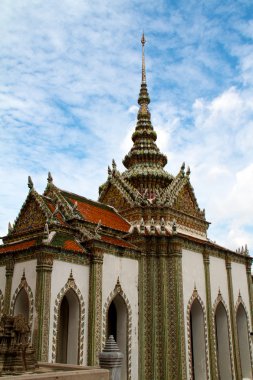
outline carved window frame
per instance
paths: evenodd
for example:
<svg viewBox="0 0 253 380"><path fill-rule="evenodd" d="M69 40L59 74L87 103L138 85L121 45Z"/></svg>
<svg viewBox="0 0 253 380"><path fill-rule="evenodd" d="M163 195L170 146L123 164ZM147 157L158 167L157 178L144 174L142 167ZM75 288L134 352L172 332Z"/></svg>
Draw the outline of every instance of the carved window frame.
<svg viewBox="0 0 253 380"><path fill-rule="evenodd" d="M250 334L250 321L249 316L245 302L244 302L240 293L240 290L239 292L236 304L235 305L235 312L236 322L237 320L237 312L240 305L243 307L246 315L247 325L248 331ZM253 369L253 354L252 349L251 338L249 335L249 347L250 355L251 365ZM237 322L236 324L236 329L237 327Z"/></svg>
<svg viewBox="0 0 253 380"><path fill-rule="evenodd" d="M233 356L232 339L232 335L230 315L228 308L224 299L219 289L218 294L218 295L213 305L212 313L213 321L213 333L215 344L215 353L216 373L217 378L218 376L218 360L217 351L216 347L217 347L216 333L216 329L215 316L218 305L219 305L221 302L224 307L226 313L228 326L228 333L229 347L230 359L232 376L232 380L236 379L235 378L235 373Z"/></svg>
<svg viewBox="0 0 253 380"><path fill-rule="evenodd" d="M209 373L210 373L209 366L209 361L208 340L208 333L207 320L206 311L204 303L199 295L197 290L195 286L192 295L189 300L187 306L187 336L188 350L189 372L189 380L193 380L192 356L192 350L191 333L190 316L191 310L193 303L197 300L199 303L202 309L204 322L204 330L205 346L206 366L206 370L207 380L211 379L210 378Z"/></svg>
<svg viewBox="0 0 253 380"><path fill-rule="evenodd" d="M10 306L10 315L14 315L14 309L16 300L21 290L24 289L28 297L29 305L29 315L28 324L30 331L29 337L29 341L31 341L33 323L34 305L34 300L33 293L30 286L28 285L25 274L25 271L23 271L23 274L19 285L16 289L12 297L11 305Z"/></svg>
<svg viewBox="0 0 253 380"><path fill-rule="evenodd" d="M126 295L122 289L121 285L118 278L114 289L109 295L107 298L103 308L102 337L102 349L104 348L106 341L107 335L106 337L107 327L107 320L109 308L111 304L111 303L117 295L120 295L123 299L126 305L127 311L127 353L128 357L127 364L127 379L130 380L132 379L132 372L131 368L132 364L132 357L131 359L132 353L132 311L130 303Z"/></svg>
<svg viewBox="0 0 253 380"><path fill-rule="evenodd" d="M78 365L83 365L84 357L84 346L85 324L85 305L83 297L80 290L77 286L74 279L72 274L72 270L71 270L69 278L64 286L62 287L55 300L54 308L53 325L52 349L51 359L51 363L55 363L56 361L57 340L58 324L60 312L60 308L61 304L63 298L69 290L73 290L77 297L79 304L79 322L78 355Z"/></svg>

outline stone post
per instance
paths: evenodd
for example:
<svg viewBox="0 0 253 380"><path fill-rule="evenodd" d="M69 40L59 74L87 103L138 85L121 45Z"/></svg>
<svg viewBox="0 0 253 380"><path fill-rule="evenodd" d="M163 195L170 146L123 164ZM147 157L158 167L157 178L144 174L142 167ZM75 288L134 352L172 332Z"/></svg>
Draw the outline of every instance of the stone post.
<svg viewBox="0 0 253 380"><path fill-rule="evenodd" d="M110 380L121 380L121 370L123 358L123 354L120 352L116 342L115 341L112 335L111 334L107 341L103 350L100 354L99 357L99 361L100 367L105 369L109 369L110 373Z"/></svg>
<svg viewBox="0 0 253 380"><path fill-rule="evenodd" d="M36 273L37 271L36 286L36 296L35 301L36 315L34 323L33 343L36 348L36 352L37 360L45 362L48 362L49 338L50 307L51 295L51 276L53 263L53 259L51 255L43 252L38 255L37 262Z"/></svg>
<svg viewBox="0 0 253 380"><path fill-rule="evenodd" d="M211 282L210 275L210 260L209 253L208 249L205 248L203 254L203 258L205 274L206 301L207 316L208 322L208 339L209 353L210 367L210 371L211 379L216 380L218 379L217 368L217 364L216 349L215 332L214 334L215 329L213 321L212 308Z"/></svg>
<svg viewBox="0 0 253 380"><path fill-rule="evenodd" d="M236 318L234 304L233 284L232 277L231 259L227 256L226 257L226 264L227 276L228 290L229 298L230 312L232 336L233 354L235 373L237 379L241 379L242 377L241 367L240 360L238 343L238 339L236 322Z"/></svg>
<svg viewBox="0 0 253 380"><path fill-rule="evenodd" d="M12 282L14 267L14 262L13 258L10 258L7 263L6 266L6 282L5 286L4 305L3 314L9 314L10 309L11 293Z"/></svg>
<svg viewBox="0 0 253 380"><path fill-rule="evenodd" d="M98 355L101 349L101 332L102 310L102 274L103 258L103 254L102 250L96 247L92 247L93 254L91 258L90 266L89 285L89 316L88 339L88 365L93 366L98 364Z"/></svg>

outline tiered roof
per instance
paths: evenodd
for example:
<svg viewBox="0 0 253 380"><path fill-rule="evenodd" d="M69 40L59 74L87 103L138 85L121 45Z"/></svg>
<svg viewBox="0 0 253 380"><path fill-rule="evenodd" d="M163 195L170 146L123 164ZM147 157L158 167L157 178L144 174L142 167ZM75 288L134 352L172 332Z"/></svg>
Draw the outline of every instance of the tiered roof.
<svg viewBox="0 0 253 380"><path fill-rule="evenodd" d="M133 145L129 152L124 158L123 163L127 170L120 174L113 160L112 168L108 168L108 178L105 184L100 187L99 201L113 206L135 226L139 229L143 220L148 232L153 221L158 227L151 231L156 231L158 233L160 224L164 222L169 234L173 222L176 221L180 230L190 235L198 236L203 239L207 239L206 232L209 224L206 220L204 210L200 210L192 187L190 181L190 169L185 170L185 164L182 165L177 176L174 176L167 172L164 168L167 163L167 158L159 149L156 144L157 136L151 122L151 115L148 106L150 102L146 81L145 58L144 52L145 38L143 34L141 42L142 44L142 71L140 92L138 100L139 108L136 127L132 137Z"/></svg>
<svg viewBox="0 0 253 380"><path fill-rule="evenodd" d="M174 178L163 169L167 162L167 157L163 154L160 151L156 144L157 136L151 122L151 116L148 107L150 100L148 92L146 80L145 59L144 52L145 38L143 33L141 43L142 41L142 75L141 86L138 101L140 107L138 112L136 129L132 136L133 145L130 151L124 158L123 163L127 170L123 173L123 177L127 179L142 195L147 191L151 197L157 189L164 189Z"/></svg>

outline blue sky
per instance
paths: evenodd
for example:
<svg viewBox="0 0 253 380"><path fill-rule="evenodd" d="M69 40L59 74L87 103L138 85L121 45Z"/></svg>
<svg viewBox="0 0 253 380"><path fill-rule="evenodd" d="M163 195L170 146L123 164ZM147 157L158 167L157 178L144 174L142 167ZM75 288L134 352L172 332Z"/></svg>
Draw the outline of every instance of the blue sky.
<svg viewBox="0 0 253 380"><path fill-rule="evenodd" d="M46 185L47 172L51 170L56 186L97 200L99 185L107 179L107 168L113 157L122 171L121 160L131 147L131 135L135 126L141 71L141 33L145 30L147 79L151 102L150 107L153 124L158 134L158 146L168 157L167 170L175 176L184 160L191 168L191 180L200 207L206 209L206 219L212 223L209 229L209 238L232 249L247 244L253 250L253 4L251 0L210 1L178 1L64 0L60 1L24 0L2 0L0 7L0 170L1 179L0 235L6 235L8 222L13 222L28 192L26 176L31 175L36 189L41 193Z"/></svg>

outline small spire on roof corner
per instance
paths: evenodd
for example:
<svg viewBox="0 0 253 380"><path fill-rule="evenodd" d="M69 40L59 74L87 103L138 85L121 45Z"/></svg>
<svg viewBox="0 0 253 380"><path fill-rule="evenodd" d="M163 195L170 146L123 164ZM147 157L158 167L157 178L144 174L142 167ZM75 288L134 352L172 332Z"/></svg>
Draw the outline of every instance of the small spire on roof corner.
<svg viewBox="0 0 253 380"><path fill-rule="evenodd" d="M117 168L117 166L115 161L113 158L112 162L112 166L113 172L115 172Z"/></svg>
<svg viewBox="0 0 253 380"><path fill-rule="evenodd" d="M185 162L183 162L181 166L180 170L179 174L180 172L181 177L184 177L185 173Z"/></svg>
<svg viewBox="0 0 253 380"><path fill-rule="evenodd" d="M8 226L8 233L11 233L13 231L13 227L11 223L9 221Z"/></svg>
<svg viewBox="0 0 253 380"><path fill-rule="evenodd" d="M53 183L53 178L50 171L49 170L47 179L48 183Z"/></svg>
<svg viewBox="0 0 253 380"><path fill-rule="evenodd" d="M31 180L31 176L28 176L28 186L30 190L32 190L34 186L33 183L32 178Z"/></svg>

